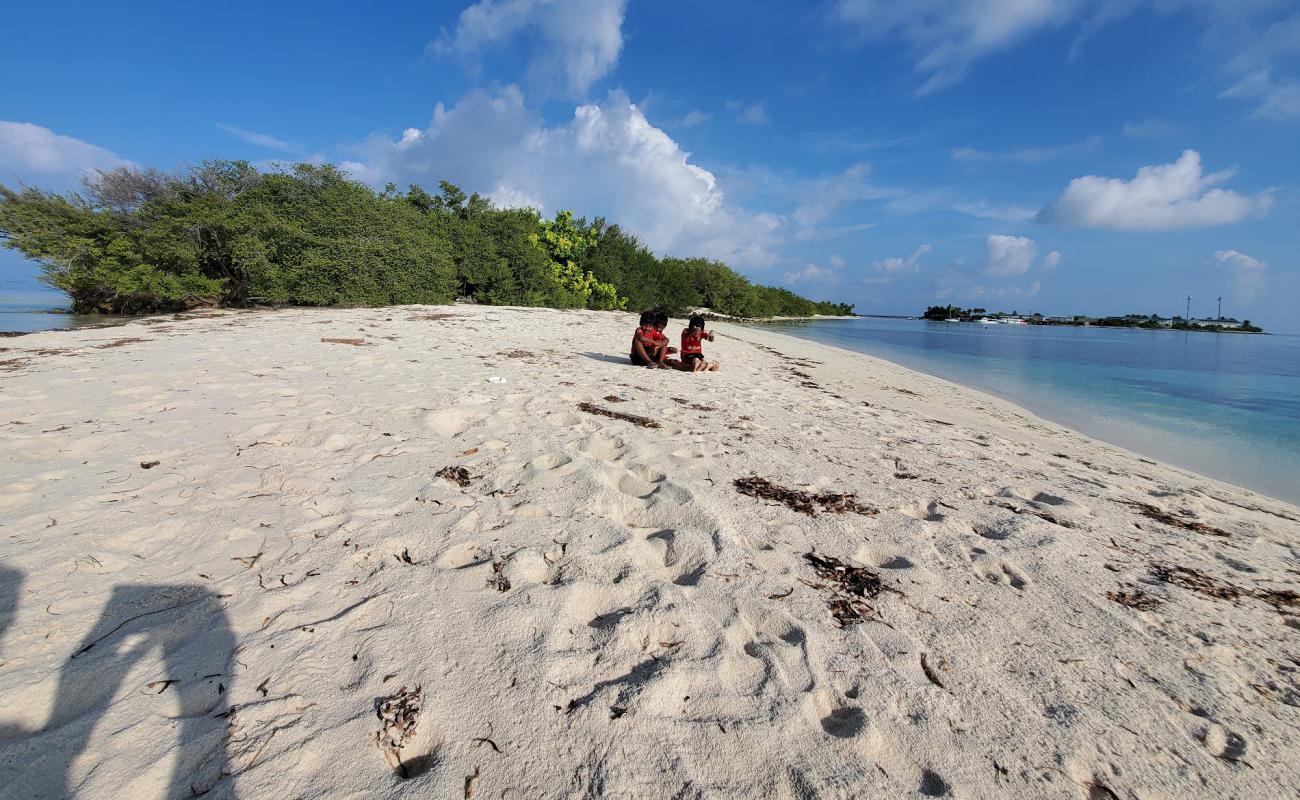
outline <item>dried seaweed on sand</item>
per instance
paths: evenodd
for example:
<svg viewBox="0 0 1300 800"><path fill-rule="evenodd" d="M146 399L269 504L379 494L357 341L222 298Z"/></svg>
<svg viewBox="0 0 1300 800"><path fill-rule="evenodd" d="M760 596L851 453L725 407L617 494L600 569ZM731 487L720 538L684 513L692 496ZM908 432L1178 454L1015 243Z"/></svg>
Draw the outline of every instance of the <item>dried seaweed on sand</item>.
<svg viewBox="0 0 1300 800"><path fill-rule="evenodd" d="M1183 519L1151 505L1135 501L1129 504L1145 516L1153 520L1170 526L1205 534L1223 537L1230 537L1229 533L1218 528L1213 527L1197 521Z"/></svg>
<svg viewBox="0 0 1300 800"><path fill-rule="evenodd" d="M1212 598L1233 601L1245 596L1260 600L1273 606L1280 611L1300 606L1300 594L1292 590L1276 590L1241 587L1202 573L1192 568L1166 564L1152 564L1152 575L1160 581L1184 588Z"/></svg>
<svg viewBox="0 0 1300 800"><path fill-rule="evenodd" d="M579 409L587 413L629 422L639 427L650 428L660 428L660 422L647 417L619 412L604 408L589 402L583 402L578 405Z"/></svg>
<svg viewBox="0 0 1300 800"><path fill-rule="evenodd" d="M1107 592L1107 597L1114 602L1137 610L1148 611L1159 607L1161 601L1139 589L1127 590L1121 590Z"/></svg>
<svg viewBox="0 0 1300 800"><path fill-rule="evenodd" d="M866 601L874 598L887 589L876 573L866 568L853 566L836 558L809 552L804 555L818 577L828 582L835 595L828 601L828 608L833 616L842 627L858 624L874 614L874 608Z"/></svg>
<svg viewBox="0 0 1300 800"><path fill-rule="evenodd" d="M376 742L383 752L387 761L404 780L415 776L412 762L425 760L429 757L402 760L402 749L410 743L417 733L417 721L422 705L422 688L418 686L411 692L404 685L396 692L386 697L377 699L374 706L382 727L376 733Z"/></svg>
<svg viewBox="0 0 1300 800"><path fill-rule="evenodd" d="M471 481L471 477L466 468L459 466L446 466L435 473L436 477L442 478L451 482L463 488L469 485Z"/></svg>
<svg viewBox="0 0 1300 800"><path fill-rule="evenodd" d="M738 492L752 497L780 502L795 511L815 517L818 509L826 513L841 514L850 512L865 515L875 515L880 509L858 502L855 495L851 493L813 493L781 486L757 475L736 479L732 482Z"/></svg>
<svg viewBox="0 0 1300 800"><path fill-rule="evenodd" d="M342 344L356 346L366 346L364 339L358 338L321 338L321 343L327 343Z"/></svg>

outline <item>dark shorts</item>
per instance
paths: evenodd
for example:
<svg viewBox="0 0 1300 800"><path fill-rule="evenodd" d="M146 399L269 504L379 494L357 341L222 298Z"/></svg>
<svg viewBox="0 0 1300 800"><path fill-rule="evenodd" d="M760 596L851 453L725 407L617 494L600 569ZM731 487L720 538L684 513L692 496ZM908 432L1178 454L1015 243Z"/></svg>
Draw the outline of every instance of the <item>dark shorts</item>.
<svg viewBox="0 0 1300 800"><path fill-rule="evenodd" d="M694 353L682 354L682 359L683 363L691 364L695 360L703 360L703 355Z"/></svg>
<svg viewBox="0 0 1300 800"><path fill-rule="evenodd" d="M638 366L651 366L651 363L640 356L635 350L630 353L630 359L632 364Z"/></svg>

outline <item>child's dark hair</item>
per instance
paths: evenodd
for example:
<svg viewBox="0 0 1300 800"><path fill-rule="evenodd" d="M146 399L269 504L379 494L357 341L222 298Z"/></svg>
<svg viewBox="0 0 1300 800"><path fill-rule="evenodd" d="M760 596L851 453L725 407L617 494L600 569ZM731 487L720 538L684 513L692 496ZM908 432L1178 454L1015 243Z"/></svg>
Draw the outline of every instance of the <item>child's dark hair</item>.
<svg viewBox="0 0 1300 800"><path fill-rule="evenodd" d="M661 326L666 326L669 321L669 315L663 312L657 312L655 316L655 320L654 324Z"/></svg>
<svg viewBox="0 0 1300 800"><path fill-rule="evenodd" d="M639 325L644 326L655 324L657 317L656 312L649 310L641 312Z"/></svg>
<svg viewBox="0 0 1300 800"><path fill-rule="evenodd" d="M693 329L696 328L701 329L705 328L705 321L703 316L698 314L690 316L688 327Z"/></svg>

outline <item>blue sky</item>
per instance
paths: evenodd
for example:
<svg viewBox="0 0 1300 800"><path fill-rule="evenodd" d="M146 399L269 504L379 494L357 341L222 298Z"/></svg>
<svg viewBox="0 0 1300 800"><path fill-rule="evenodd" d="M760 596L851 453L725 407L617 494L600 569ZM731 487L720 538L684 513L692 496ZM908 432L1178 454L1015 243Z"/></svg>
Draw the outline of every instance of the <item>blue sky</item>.
<svg viewBox="0 0 1300 800"><path fill-rule="evenodd" d="M754 278L819 298L850 300L865 313L915 313L934 302L1053 313L1180 312L1190 292L1194 313L1209 314L1221 294L1226 312L1281 330L1299 330L1300 258L1300 8L1279 0L830 0L809 3L616 0L482 0L476 3L230 3L202 8L149 2L24 4L6 11L6 47L0 54L0 181L72 189L83 171L129 163L175 168L207 158L244 158L257 163L332 160L373 185L451 180L503 203L607 216L637 233L660 254L719 257ZM30 292L35 269L9 253L0 255L0 294Z"/></svg>

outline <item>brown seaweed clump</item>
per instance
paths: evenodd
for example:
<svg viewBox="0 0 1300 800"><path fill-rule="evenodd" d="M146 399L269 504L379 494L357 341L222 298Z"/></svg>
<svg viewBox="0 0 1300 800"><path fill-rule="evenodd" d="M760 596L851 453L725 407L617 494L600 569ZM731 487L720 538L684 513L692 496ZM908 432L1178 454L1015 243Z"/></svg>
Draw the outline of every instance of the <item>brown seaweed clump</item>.
<svg viewBox="0 0 1300 800"><path fill-rule="evenodd" d="M447 466L435 473L436 477L442 478L451 482L463 488L469 485L471 481L471 476L466 468L459 466Z"/></svg>
<svg viewBox="0 0 1300 800"><path fill-rule="evenodd" d="M832 493L828 492L814 493L785 487L758 476L750 476L736 479L732 482L738 492L756 498L776 501L800 513L815 517L818 510L832 514L854 513L865 515L878 514L879 508L857 502L855 494L849 493Z"/></svg>
<svg viewBox="0 0 1300 800"><path fill-rule="evenodd" d="M578 405L579 409L587 413L619 420L629 422L639 427L648 428L661 428L660 422L647 417L615 411L587 402L583 402Z"/></svg>
<svg viewBox="0 0 1300 800"><path fill-rule="evenodd" d="M834 595L828 602L828 609L842 628L863 622L874 614L874 608L866 601L874 598L887 589L878 574L864 567L856 567L833 557L810 552L803 556L812 566L817 576L828 583Z"/></svg>

